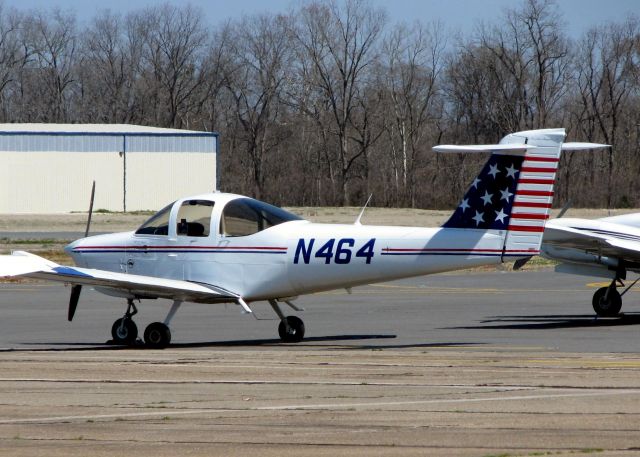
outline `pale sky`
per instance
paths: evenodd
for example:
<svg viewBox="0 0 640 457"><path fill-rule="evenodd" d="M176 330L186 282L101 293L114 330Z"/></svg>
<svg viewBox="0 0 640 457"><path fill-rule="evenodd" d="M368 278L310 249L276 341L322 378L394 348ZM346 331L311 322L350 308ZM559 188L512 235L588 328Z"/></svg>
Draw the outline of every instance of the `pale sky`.
<svg viewBox="0 0 640 457"><path fill-rule="evenodd" d="M387 11L391 22L419 20L426 23L435 20L441 21L448 30L466 32L473 30L475 24L479 21L489 21L498 16L505 7L515 7L522 3L518 0L373 0L374 5L384 7ZM591 26L606 21L621 21L631 14L640 15L640 0L557 0L558 6L564 14L568 34L575 39ZM168 3L179 5L189 3L203 10L209 23L213 25L228 19L238 18L245 14L268 12L277 13L288 11L290 7L300 4L300 0L169 0ZM80 22L88 20L99 10L108 8L114 12L124 13L149 6L167 3L165 0L4 0L5 5L15 7L22 10L36 8L48 9L56 6L76 13Z"/></svg>

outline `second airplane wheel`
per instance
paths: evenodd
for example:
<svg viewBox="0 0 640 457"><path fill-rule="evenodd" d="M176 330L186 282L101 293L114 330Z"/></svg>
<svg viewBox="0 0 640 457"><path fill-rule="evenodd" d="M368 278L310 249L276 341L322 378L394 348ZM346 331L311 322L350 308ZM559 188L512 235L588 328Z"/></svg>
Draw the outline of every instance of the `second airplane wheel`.
<svg viewBox="0 0 640 457"><path fill-rule="evenodd" d="M286 316L287 325L284 321L281 321L278 328L278 332L280 337L283 342L299 342L303 340L305 332L305 327L303 321L299 318L295 316Z"/></svg>
<svg viewBox="0 0 640 457"><path fill-rule="evenodd" d="M167 347L170 343L171 339L171 333L169 327L163 323L159 322L155 322L148 325L145 330L144 335L144 340L147 346L153 348L163 348Z"/></svg>
<svg viewBox="0 0 640 457"><path fill-rule="evenodd" d="M114 343L119 344L133 345L137 338L138 334L138 330L136 325L134 321L129 318L124 317L115 321L112 327L111 332Z"/></svg>
<svg viewBox="0 0 640 457"><path fill-rule="evenodd" d="M597 315L601 317L614 317L618 315L622 306L622 301L620 293L614 289L609 291L608 296L606 296L607 294L608 287L602 287L594 293L592 302L593 308Z"/></svg>

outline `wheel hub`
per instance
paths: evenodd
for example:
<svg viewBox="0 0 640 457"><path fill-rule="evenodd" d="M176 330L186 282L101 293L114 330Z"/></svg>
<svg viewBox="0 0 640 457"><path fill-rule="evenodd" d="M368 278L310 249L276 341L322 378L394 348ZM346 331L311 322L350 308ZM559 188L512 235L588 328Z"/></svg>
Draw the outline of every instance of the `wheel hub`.
<svg viewBox="0 0 640 457"><path fill-rule="evenodd" d="M161 340L161 336L159 331L155 330L154 330L150 332L149 333L149 341L153 344L158 344Z"/></svg>
<svg viewBox="0 0 640 457"><path fill-rule="evenodd" d="M125 339L128 337L128 330L126 326L122 325L118 328L117 333L117 335L119 338L124 340Z"/></svg>

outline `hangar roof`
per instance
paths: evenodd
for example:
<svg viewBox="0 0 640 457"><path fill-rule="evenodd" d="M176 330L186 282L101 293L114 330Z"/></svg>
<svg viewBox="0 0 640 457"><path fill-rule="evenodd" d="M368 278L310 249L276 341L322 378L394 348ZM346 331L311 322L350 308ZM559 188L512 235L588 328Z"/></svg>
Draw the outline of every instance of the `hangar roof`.
<svg viewBox="0 0 640 457"><path fill-rule="evenodd" d="M62 124L40 123L0 123L0 135L5 134L24 134L28 135L33 134L67 134L76 135L80 134L107 135L136 135L171 136L175 135L186 136L217 136L217 132L209 132L189 130L161 128L127 124Z"/></svg>

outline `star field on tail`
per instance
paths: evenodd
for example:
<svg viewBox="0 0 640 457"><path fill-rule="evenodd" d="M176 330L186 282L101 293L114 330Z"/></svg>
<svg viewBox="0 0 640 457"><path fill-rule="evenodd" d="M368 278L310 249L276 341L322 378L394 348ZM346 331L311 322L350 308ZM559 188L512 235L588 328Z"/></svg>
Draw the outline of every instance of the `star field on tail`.
<svg viewBox="0 0 640 457"><path fill-rule="evenodd" d="M443 226L450 228L468 228L506 230L508 226L520 171L524 158L520 156L493 154L474 181L454 213Z"/></svg>

